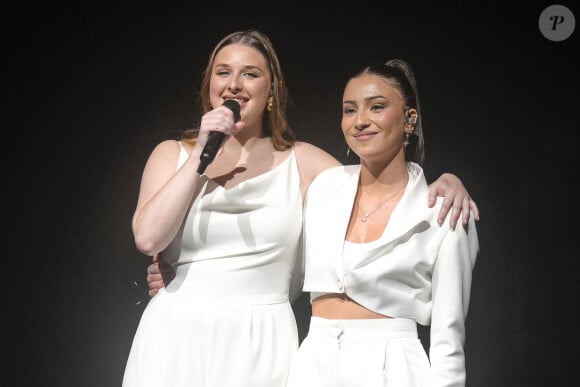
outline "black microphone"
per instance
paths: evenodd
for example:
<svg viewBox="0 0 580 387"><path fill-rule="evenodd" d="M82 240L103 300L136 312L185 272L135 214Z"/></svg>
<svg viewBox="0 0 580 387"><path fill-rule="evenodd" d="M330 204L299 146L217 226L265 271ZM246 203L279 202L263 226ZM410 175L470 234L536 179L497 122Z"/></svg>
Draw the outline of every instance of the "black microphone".
<svg viewBox="0 0 580 387"><path fill-rule="evenodd" d="M214 159L217 153L220 148L225 137L225 133L218 131L212 131L209 135L200 157L200 163L198 167L197 171L200 175L204 173L207 167ZM238 102L230 99L225 101L222 106L229 108L234 114L234 122L239 121L241 117L240 114L240 106Z"/></svg>

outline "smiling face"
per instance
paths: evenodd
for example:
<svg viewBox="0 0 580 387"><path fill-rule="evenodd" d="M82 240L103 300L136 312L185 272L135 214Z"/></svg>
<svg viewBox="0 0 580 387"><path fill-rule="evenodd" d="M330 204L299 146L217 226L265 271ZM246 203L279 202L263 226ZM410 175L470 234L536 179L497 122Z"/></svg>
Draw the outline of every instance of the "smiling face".
<svg viewBox="0 0 580 387"><path fill-rule="evenodd" d="M341 126L347 145L364 161L376 163L388 163L397 157L404 162L405 112L405 105L400 93L391 81L376 75L365 74L351 79L346 85L343 95L343 110Z"/></svg>
<svg viewBox="0 0 580 387"><path fill-rule="evenodd" d="M270 97L271 76L266 58L255 48L242 44L231 44L222 48L216 55L211 70L211 76L209 82L209 95L212 107L221 106L226 99L234 99L240 103L242 120L246 121L246 128L257 124L261 127L266 106Z"/></svg>

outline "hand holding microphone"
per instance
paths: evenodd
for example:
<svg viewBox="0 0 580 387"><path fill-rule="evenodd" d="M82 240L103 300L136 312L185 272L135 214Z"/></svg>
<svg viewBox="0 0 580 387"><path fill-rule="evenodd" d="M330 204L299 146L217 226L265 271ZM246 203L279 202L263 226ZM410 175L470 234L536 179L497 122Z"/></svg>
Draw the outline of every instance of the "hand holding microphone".
<svg viewBox="0 0 580 387"><path fill-rule="evenodd" d="M225 137L225 133L218 131L212 131L208 136L208 138L200 156L200 162L197 171L200 175L204 173L207 167L214 159L218 151L221 147ZM234 100L227 100L221 105L230 109L234 115L234 123L239 121L241 117L240 114L240 106L238 102Z"/></svg>

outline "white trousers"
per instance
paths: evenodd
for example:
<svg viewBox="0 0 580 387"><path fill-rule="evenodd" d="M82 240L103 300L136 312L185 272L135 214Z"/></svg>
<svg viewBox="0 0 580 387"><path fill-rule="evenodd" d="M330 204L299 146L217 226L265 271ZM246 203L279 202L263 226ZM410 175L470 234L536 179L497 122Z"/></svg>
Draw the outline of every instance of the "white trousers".
<svg viewBox="0 0 580 387"><path fill-rule="evenodd" d="M287 387L324 387L376 387L390 386L397 387L417 387L428 386L430 367L428 358L417 334L416 322L408 319L370 319L334 320L312 317L308 334L301 345L293 361Z"/></svg>

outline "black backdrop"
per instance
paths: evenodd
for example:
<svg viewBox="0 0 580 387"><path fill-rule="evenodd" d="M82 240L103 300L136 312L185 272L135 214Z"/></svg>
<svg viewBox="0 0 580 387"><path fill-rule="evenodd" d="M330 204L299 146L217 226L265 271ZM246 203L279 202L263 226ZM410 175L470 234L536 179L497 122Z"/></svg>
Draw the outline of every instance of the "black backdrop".
<svg viewBox="0 0 580 387"><path fill-rule="evenodd" d="M3 296L4 346L3 386L119 386L132 338L147 298L133 283L143 283L149 259L135 250L130 225L143 165L155 144L198 120L198 93L200 76L212 46L228 32L253 26L269 34L280 56L290 89L292 122L301 139L313 142L346 162L339 126L341 89L349 71L373 60L400 57L413 63L421 90L427 146L426 172L430 182L445 170L459 175L479 205L482 218L478 225L482 252L475 269L466 348L469 386L568 386L577 383L579 309L577 279L578 198L574 187L578 181L578 59L578 30L564 42L552 42L540 34L537 18L549 2L512 4L492 0L478 5L362 2L329 5L198 1L187 6L120 4L25 5L5 7L4 97L2 170L4 263L1 270L9 281ZM306 321L307 305L303 299L295 306L300 321ZM579 17L580 9L567 5Z"/></svg>

